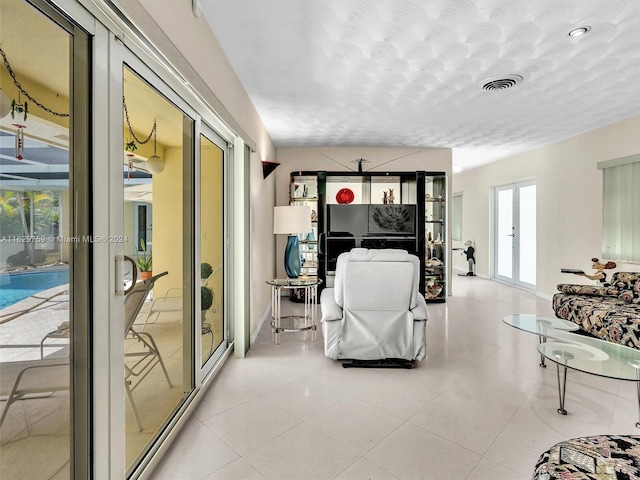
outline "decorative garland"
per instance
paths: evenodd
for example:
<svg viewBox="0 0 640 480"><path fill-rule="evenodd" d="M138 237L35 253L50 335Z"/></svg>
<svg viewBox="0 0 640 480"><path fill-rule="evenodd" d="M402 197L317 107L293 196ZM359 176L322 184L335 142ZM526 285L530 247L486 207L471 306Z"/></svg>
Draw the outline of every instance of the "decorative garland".
<svg viewBox="0 0 640 480"><path fill-rule="evenodd" d="M156 157L157 123L154 117L152 129L144 141L137 137L133 130L130 119L125 97L123 95L123 110L124 110L127 127L130 135L130 141L125 143L125 151L130 152L137 150L137 144L143 145L149 142L153 137L153 156ZM128 178L131 179L131 171L133 167L133 153L126 153L129 158L128 165Z"/></svg>
<svg viewBox="0 0 640 480"><path fill-rule="evenodd" d="M126 121L129 132L132 139L130 142L125 143L125 150L129 151L133 151L137 150L137 144L143 145L149 142L153 136L154 156L156 151L156 134L157 130L156 119L154 119L152 128L149 134L146 139L142 140L137 137L133 131L129 116L128 110L125 98L123 95L123 107L125 114Z"/></svg>
<svg viewBox="0 0 640 480"><path fill-rule="evenodd" d="M56 112L39 102L25 90L17 79L16 75L11 66L4 51L0 48L0 55L2 56L4 65L13 80L14 85L18 88L19 92L34 104L46 112L59 117L69 117L70 113L64 113ZM18 96L18 102L12 99L12 109L11 114L13 119L15 112L24 114L24 120L26 120L28 111L28 105L26 101L22 105Z"/></svg>

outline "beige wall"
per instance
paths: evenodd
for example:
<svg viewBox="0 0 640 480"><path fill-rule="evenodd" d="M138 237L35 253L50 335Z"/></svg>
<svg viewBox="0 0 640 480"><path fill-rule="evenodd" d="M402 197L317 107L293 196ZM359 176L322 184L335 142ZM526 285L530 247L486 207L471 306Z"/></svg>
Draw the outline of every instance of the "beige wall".
<svg viewBox="0 0 640 480"><path fill-rule="evenodd" d="M442 148L400 148L378 147L324 147L322 148L278 148L278 160L282 165L275 171L276 179L276 205L287 205L289 201L289 185L291 172L298 171L316 171L320 170L333 171L357 171L357 164L352 161L363 157L370 163L363 163L363 170L375 172L394 171L443 171L451 178L451 150ZM278 234L275 248L276 268L278 277L285 276L283 263L283 259L286 242L286 236Z"/></svg>
<svg viewBox="0 0 640 480"><path fill-rule="evenodd" d="M490 276L491 254L490 238L491 228L491 192L493 187L516 181L534 179L537 185L537 293L547 297L554 293L557 283L586 283L583 278L560 273L560 268L581 268L590 273L591 257L601 257L602 247L602 172L595 167L598 162L640 153L640 115L629 119L494 163L454 175L452 192L463 192L463 239L473 239L476 248L477 274ZM466 263L462 257L454 255L454 263L466 271ZM617 270L638 270L638 265L619 264Z"/></svg>
<svg viewBox="0 0 640 480"><path fill-rule="evenodd" d="M275 259L272 253L275 248L275 237L272 232L273 214L273 208L275 201L276 172L282 168L281 166L267 178L263 179L261 163L252 155L250 166L250 176L251 180L250 193L251 226L250 255L251 309L252 313L250 331L253 338L261 321L265 319L265 315L270 315L270 310L265 312L271 300L270 288L264 281L275 276Z"/></svg>

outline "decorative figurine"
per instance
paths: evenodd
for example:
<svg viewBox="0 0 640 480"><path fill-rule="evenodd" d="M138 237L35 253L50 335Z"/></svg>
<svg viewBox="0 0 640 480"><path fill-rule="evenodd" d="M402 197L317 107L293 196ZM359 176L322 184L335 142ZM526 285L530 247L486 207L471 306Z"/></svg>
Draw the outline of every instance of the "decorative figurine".
<svg viewBox="0 0 640 480"><path fill-rule="evenodd" d="M389 190L388 199L388 204L394 204L395 197L394 196L394 190L390 188Z"/></svg>
<svg viewBox="0 0 640 480"><path fill-rule="evenodd" d="M383 194L383 204L388 204L388 196L387 191L384 191Z"/></svg>
<svg viewBox="0 0 640 480"><path fill-rule="evenodd" d="M562 269L563 273L572 273L576 275L583 276L591 280L597 281L604 286L609 286L606 280L608 275L603 271L606 269L612 269L617 267L616 262L610 261L605 264L601 263L599 259L595 257L592 258L592 268L596 270L593 275L587 275L583 270L578 270Z"/></svg>
<svg viewBox="0 0 640 480"><path fill-rule="evenodd" d="M468 263L468 273L464 274L458 274L461 276L476 276L474 272L475 264L475 250L472 244L473 242L469 240L465 242L466 249L461 252L466 255ZM461 248L456 250L462 250Z"/></svg>

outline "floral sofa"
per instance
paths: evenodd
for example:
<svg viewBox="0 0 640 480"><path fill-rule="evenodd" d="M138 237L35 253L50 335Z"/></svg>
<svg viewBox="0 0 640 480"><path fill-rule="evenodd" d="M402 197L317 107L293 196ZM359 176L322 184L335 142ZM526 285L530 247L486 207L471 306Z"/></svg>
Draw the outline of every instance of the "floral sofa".
<svg viewBox="0 0 640 480"><path fill-rule="evenodd" d="M583 331L602 339L640 349L640 272L617 272L613 274L610 286L602 286L558 284L559 293L553 296L553 308L557 317L573 322L579 325Z"/></svg>
<svg viewBox="0 0 640 480"><path fill-rule="evenodd" d="M536 465L532 480L638 480L640 476L640 436L634 435L602 435L576 438L558 443L541 455Z"/></svg>

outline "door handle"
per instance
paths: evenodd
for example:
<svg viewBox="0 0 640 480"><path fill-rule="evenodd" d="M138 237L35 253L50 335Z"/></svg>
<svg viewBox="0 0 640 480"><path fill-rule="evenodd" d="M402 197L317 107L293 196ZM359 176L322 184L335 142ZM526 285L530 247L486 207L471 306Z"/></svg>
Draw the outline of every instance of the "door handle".
<svg viewBox="0 0 640 480"><path fill-rule="evenodd" d="M115 279L116 283L115 288L115 296L125 296L135 285L137 281L137 269L135 261L131 257L124 255L116 255L115 260ZM130 262L132 270L132 284L127 288L124 287L123 279L123 270L122 266L125 261Z"/></svg>
<svg viewBox="0 0 640 480"><path fill-rule="evenodd" d="M515 237L515 234L507 234L507 236L514 237Z"/></svg>

